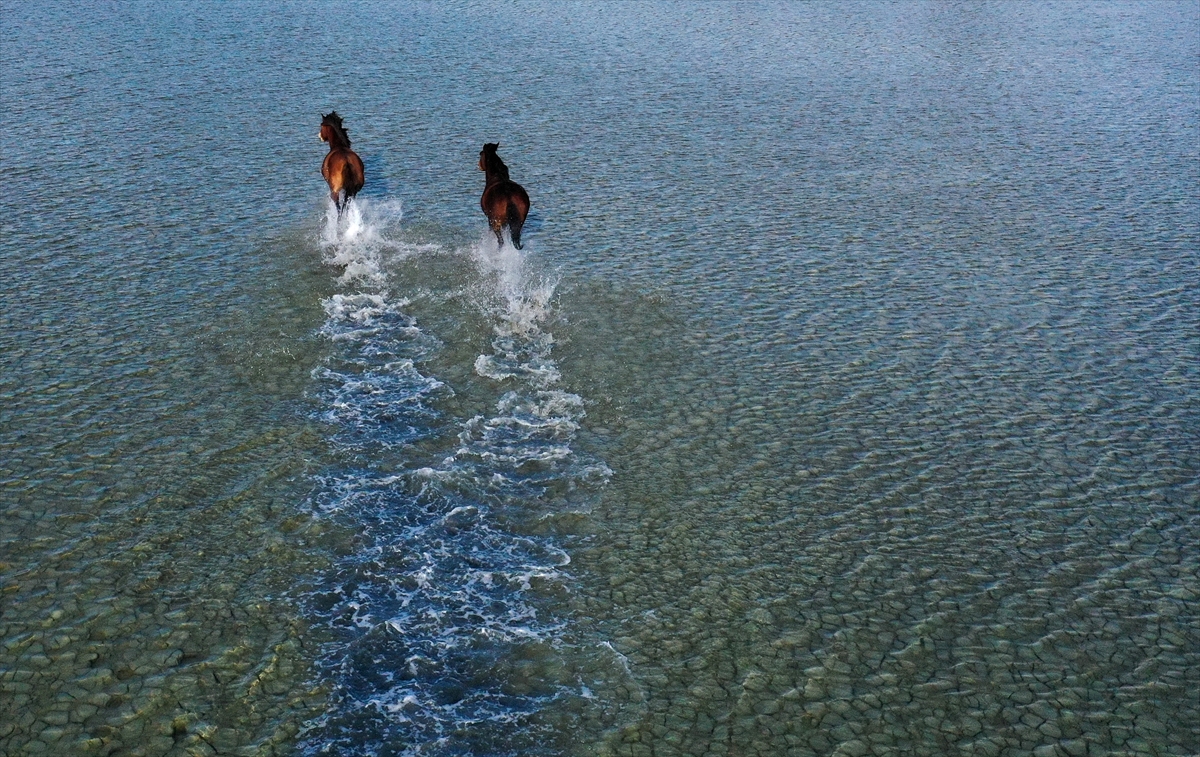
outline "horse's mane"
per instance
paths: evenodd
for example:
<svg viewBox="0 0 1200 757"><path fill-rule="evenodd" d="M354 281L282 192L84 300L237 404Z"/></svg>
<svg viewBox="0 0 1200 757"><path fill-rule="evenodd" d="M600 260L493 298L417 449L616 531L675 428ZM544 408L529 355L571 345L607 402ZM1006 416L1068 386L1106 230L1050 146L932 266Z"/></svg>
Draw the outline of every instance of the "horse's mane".
<svg viewBox="0 0 1200 757"><path fill-rule="evenodd" d="M509 180L509 172L507 166L499 156L496 151L499 147L499 143L485 143L483 150L484 163L487 172L494 175L501 180Z"/></svg>
<svg viewBox="0 0 1200 757"><path fill-rule="evenodd" d="M343 124L342 118L334 110L330 113L322 117L322 124L331 126L339 136L348 149L351 144L347 131Z"/></svg>

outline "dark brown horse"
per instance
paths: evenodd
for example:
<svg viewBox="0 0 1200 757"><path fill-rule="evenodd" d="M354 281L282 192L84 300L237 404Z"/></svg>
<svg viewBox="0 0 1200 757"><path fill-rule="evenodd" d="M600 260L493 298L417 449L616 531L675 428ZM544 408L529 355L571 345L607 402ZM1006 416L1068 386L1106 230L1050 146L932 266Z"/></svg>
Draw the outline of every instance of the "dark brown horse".
<svg viewBox="0 0 1200 757"><path fill-rule="evenodd" d="M328 143L330 147L329 152L322 163L322 174L330 187L330 195L340 213L346 202L360 191L364 184L364 170L362 161L350 148L351 143L340 116L335 111L323 117L319 135L321 141Z"/></svg>
<svg viewBox="0 0 1200 757"><path fill-rule="evenodd" d="M486 179L485 188L480 201L481 207L488 219L490 227L497 237L499 244L503 245L502 228L508 225L514 246L518 249L522 248L520 239L521 231L530 207L530 201L527 193L520 185L510 180L508 168L496 152L499 146L495 143L486 143L481 151L478 167L485 172Z"/></svg>

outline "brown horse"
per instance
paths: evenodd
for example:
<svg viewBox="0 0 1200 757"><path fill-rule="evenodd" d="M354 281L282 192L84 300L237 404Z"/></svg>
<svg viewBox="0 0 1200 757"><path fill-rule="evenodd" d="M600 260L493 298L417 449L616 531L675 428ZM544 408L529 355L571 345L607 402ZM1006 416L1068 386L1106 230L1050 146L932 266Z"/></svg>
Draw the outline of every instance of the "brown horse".
<svg viewBox="0 0 1200 757"><path fill-rule="evenodd" d="M499 244L503 244L502 230L504 226L509 226L514 246L518 249L522 249L520 235L530 207L530 201L527 193L520 185L510 180L508 168L496 152L499 146L497 143L486 143L481 151L478 167L485 172L486 180L480 203Z"/></svg>
<svg viewBox="0 0 1200 757"><path fill-rule="evenodd" d="M322 164L322 174L329 186L331 199L336 203L339 214L349 199L354 197L364 186L364 169L362 161L350 148L351 143L340 116L335 111L323 117L319 135L321 141L329 144L330 149Z"/></svg>

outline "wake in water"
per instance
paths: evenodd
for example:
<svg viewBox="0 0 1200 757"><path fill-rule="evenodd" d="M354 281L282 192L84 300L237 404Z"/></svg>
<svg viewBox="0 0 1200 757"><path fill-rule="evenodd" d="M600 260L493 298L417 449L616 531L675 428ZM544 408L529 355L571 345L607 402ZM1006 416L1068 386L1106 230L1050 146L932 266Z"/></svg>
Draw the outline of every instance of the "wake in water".
<svg viewBox="0 0 1200 757"><path fill-rule="evenodd" d="M301 739L308 754L369 755L552 754L556 727L543 718L548 706L587 696L587 689L562 656L567 630L561 611L568 593L567 553L538 526L579 489L603 485L610 473L602 463L580 459L571 446L585 410L582 398L558 387L560 376L551 354L554 338L543 329L556 282L528 277L525 258L516 249L485 240L470 251L477 303L493 327L492 351L474 359L475 373L490 380L498 394L492 414L463 419L445 418L437 406L454 391L421 368L442 345L406 312L410 301L392 294L389 267L396 260L437 251L437 247L406 245L399 231L400 205L354 201L340 217L331 211L321 241L327 262L345 267L339 283L351 289L325 300L327 319L322 330L335 350L317 372L319 415L331 426L333 444L347 463L322 475L313 501L320 512L352 527L359 535L355 552L339 563L308 601L313 613L326 621L339 640L329 648L323 664L335 692L329 711Z"/></svg>

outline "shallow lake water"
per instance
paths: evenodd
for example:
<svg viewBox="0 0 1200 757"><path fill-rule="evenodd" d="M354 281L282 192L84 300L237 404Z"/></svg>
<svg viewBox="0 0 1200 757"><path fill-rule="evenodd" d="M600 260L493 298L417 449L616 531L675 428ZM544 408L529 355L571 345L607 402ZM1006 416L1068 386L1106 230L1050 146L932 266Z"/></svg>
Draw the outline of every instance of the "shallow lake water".
<svg viewBox="0 0 1200 757"><path fill-rule="evenodd" d="M15 755L1191 755L1200 753L1200 10L1196 3L451 3L2 5L3 193L0 229L0 753ZM479 208L478 150L491 141L534 201L521 251L490 236ZM366 165L367 187L339 218L320 178L319 116L336 107Z"/></svg>

